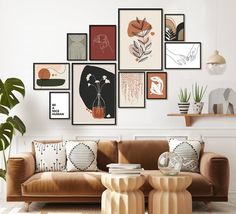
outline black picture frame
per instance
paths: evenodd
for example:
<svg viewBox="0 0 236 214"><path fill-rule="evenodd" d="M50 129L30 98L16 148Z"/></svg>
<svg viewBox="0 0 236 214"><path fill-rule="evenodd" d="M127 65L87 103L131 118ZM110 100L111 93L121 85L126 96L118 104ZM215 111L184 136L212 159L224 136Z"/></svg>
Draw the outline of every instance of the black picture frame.
<svg viewBox="0 0 236 214"><path fill-rule="evenodd" d="M198 70L202 69L202 46L201 42L165 42L165 69L168 70ZM167 66L167 45L176 45L174 44L179 45L186 45L191 44L193 45L198 44L199 46L199 66L197 67L185 67L187 66L180 67L182 66L176 67L171 67ZM182 55L184 54L178 53L178 55L181 55L187 59L187 56Z"/></svg>
<svg viewBox="0 0 236 214"><path fill-rule="evenodd" d="M167 100L168 98L168 73L166 72L161 72L158 71L154 72L147 72L146 75L146 99L149 100ZM166 96L162 98L149 98L148 89L149 84L148 83L148 79L149 81L148 75L150 74L153 73L164 74L165 76L165 83L164 83L166 86Z"/></svg>
<svg viewBox="0 0 236 214"><path fill-rule="evenodd" d="M163 47L163 40L164 42L163 35L164 35L163 30L164 32L163 25L163 9L161 8L119 8L118 11L118 70L123 71L130 71L132 72L133 70L140 71L147 71L145 70L154 71L162 71L163 69L163 60L164 56ZM120 30L121 22L120 17L120 13L122 10L125 11L135 11L133 10L141 11L145 10L149 11L153 11L156 10L161 12L161 24L160 22L161 28L160 32L161 38L161 43L160 41L161 46L160 55L161 55L160 64L161 62L160 68L156 68L152 69L148 68L121 68L121 63L120 58L121 53L120 48L120 43L121 39Z"/></svg>
<svg viewBox="0 0 236 214"><path fill-rule="evenodd" d="M175 42L179 42L177 41L181 42L184 42L186 39L186 31L185 26L186 28L185 21L185 14L165 14L164 17L165 28L164 31L165 35L164 38L165 36L165 41L168 42L172 42L170 41ZM184 36L183 40L167 40L166 37L166 17L168 16L183 16L183 26L184 32L183 36Z"/></svg>
<svg viewBox="0 0 236 214"><path fill-rule="evenodd" d="M118 108L135 108L139 109L142 108L146 108L145 89L146 91L146 79L145 72L141 72L131 71L127 72L121 71L118 74ZM121 99L121 94L120 89L121 91L120 83L120 79L121 81L120 75L124 73L125 74L135 74L135 73L139 74L143 74L143 76L144 80L143 78L144 89L143 93L144 105L142 106L121 106L120 97Z"/></svg>
<svg viewBox="0 0 236 214"><path fill-rule="evenodd" d="M70 90L70 63L59 63L51 62L53 63L49 62L42 62L38 63L33 63L33 89L36 90ZM68 87L62 87L64 88L60 87L45 87L37 88L36 85L36 81L37 81L35 77L37 75L35 74L36 70L35 69L37 65L45 65L43 64L48 65L67 65L68 67L68 75L67 79L68 83Z"/></svg>
<svg viewBox="0 0 236 214"><path fill-rule="evenodd" d="M67 61L87 61L88 57L88 34L86 33L67 33ZM81 36L79 35L84 36L85 36L86 40L86 44L85 51L86 51L85 58L83 59L70 59L69 54L69 36L72 35L76 35Z"/></svg>
<svg viewBox="0 0 236 214"><path fill-rule="evenodd" d="M70 119L70 92L49 92L49 119L54 120L66 120ZM52 102L52 95L54 94L67 94L68 96L68 100L67 105L68 103L68 117L60 118L61 117L55 118L57 117L52 117L52 105L51 100Z"/></svg>
<svg viewBox="0 0 236 214"><path fill-rule="evenodd" d="M85 63L72 63L72 100L71 104L72 106L72 117L71 124L77 126L98 126L96 125L103 126L112 126L117 125L117 96L116 98L117 90L117 67L116 63L107 63L97 62L99 63L93 62L89 62ZM114 100L114 104L115 108L114 107L115 113L114 124L108 124L98 123L94 124L76 123L74 121L74 86L74 65L114 65L114 74L115 78L114 83L114 96L115 96Z"/></svg>
<svg viewBox="0 0 236 214"><path fill-rule="evenodd" d="M89 60L92 61L116 61L117 59L117 26L115 25L89 25ZM115 48L114 54L115 54L114 58L110 59L112 58L95 58L95 60L92 56L92 41L91 36L92 32L92 28L94 28L95 27L99 27L97 28L102 27L100 28L105 27L109 27L114 28L115 33L114 36L115 36L114 39L115 43L114 41L114 47L115 45L114 50Z"/></svg>

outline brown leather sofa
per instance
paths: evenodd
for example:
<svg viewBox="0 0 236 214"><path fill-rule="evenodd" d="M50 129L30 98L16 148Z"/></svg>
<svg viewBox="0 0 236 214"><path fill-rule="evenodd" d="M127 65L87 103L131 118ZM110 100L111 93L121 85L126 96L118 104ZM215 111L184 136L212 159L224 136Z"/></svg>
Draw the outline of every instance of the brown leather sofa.
<svg viewBox="0 0 236 214"><path fill-rule="evenodd" d="M24 153L16 155L8 160L7 177L7 201L20 201L31 202L35 201L50 202L100 202L102 193L105 189L101 182L101 175L107 171L106 165L110 163L140 163L145 170L144 175L146 176L157 173L157 160L160 154L168 150L168 141L146 141L122 141L118 143L114 141L100 141L98 144L98 153L97 160L98 168L102 171L94 172L49 172L35 173L35 164L34 151L31 153ZM191 176L193 180L191 185L188 189L192 195L193 200L198 201L228 201L229 173L229 163L226 157L214 153L202 152L200 159L200 173L183 172ZM151 187L147 182L141 187L146 197L147 197ZM52 143L52 141L42 141L45 143Z"/></svg>

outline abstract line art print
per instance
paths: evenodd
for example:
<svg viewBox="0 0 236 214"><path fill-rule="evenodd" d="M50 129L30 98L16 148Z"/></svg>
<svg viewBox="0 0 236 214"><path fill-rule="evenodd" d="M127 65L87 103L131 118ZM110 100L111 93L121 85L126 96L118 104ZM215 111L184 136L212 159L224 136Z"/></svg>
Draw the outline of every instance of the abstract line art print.
<svg viewBox="0 0 236 214"><path fill-rule="evenodd" d="M166 14L165 17L165 41L185 41L185 15L183 14Z"/></svg>
<svg viewBox="0 0 236 214"><path fill-rule="evenodd" d="M70 68L69 63L34 63L33 66L33 74L34 80L33 84L34 90L51 90L51 89L55 90L70 89L70 83L69 85L70 79Z"/></svg>
<svg viewBox="0 0 236 214"><path fill-rule="evenodd" d="M86 61L87 59L87 34L83 33L68 33L67 36L67 60L70 61Z"/></svg>
<svg viewBox="0 0 236 214"><path fill-rule="evenodd" d="M165 45L165 55L166 53L165 62L165 68L168 69L201 69L201 43L199 42L166 42Z"/></svg>
<svg viewBox="0 0 236 214"><path fill-rule="evenodd" d="M145 108L145 72L119 72L119 108Z"/></svg>
<svg viewBox="0 0 236 214"><path fill-rule="evenodd" d="M119 16L118 14L119 22L119 70L161 70L162 68L162 40L163 42L162 33L163 28L162 19L162 9L119 9Z"/></svg>
<svg viewBox="0 0 236 214"><path fill-rule="evenodd" d="M116 125L116 64L112 63L95 63L88 64L84 63L72 63L73 73L73 82L72 91L73 95L72 104L72 125Z"/></svg>
<svg viewBox="0 0 236 214"><path fill-rule="evenodd" d="M167 73L165 72L147 72L147 99L167 99Z"/></svg>
<svg viewBox="0 0 236 214"><path fill-rule="evenodd" d="M90 60L116 60L116 26L114 25L90 25Z"/></svg>

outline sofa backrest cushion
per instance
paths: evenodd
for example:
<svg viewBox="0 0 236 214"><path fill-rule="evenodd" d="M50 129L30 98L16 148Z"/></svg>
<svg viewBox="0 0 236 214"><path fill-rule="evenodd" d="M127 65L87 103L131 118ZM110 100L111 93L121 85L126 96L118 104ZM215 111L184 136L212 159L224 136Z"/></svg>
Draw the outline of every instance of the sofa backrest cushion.
<svg viewBox="0 0 236 214"><path fill-rule="evenodd" d="M106 165L110 163L117 163L118 161L118 146L116 141L104 141L102 140L98 142L97 159L97 165L98 169L105 171L108 171ZM37 142L43 143L45 144L58 143L62 141L63 140L37 140ZM32 152L35 157L35 151L33 143L32 144Z"/></svg>
<svg viewBox="0 0 236 214"><path fill-rule="evenodd" d="M146 170L153 170L158 169L157 164L158 159L160 155L164 152L168 151L169 149L168 141L164 140L133 140L131 141L120 141L118 145L118 162L121 163L128 163L141 164L142 168Z"/></svg>

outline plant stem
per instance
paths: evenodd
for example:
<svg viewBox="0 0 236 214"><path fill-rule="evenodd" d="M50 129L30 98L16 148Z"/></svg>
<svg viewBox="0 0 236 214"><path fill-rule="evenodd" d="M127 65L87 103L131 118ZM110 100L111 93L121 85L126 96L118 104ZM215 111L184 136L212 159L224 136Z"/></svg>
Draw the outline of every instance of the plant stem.
<svg viewBox="0 0 236 214"><path fill-rule="evenodd" d="M6 151L2 150L3 154L4 163L5 167L5 171L7 168L7 163L6 159L5 152Z"/></svg>

